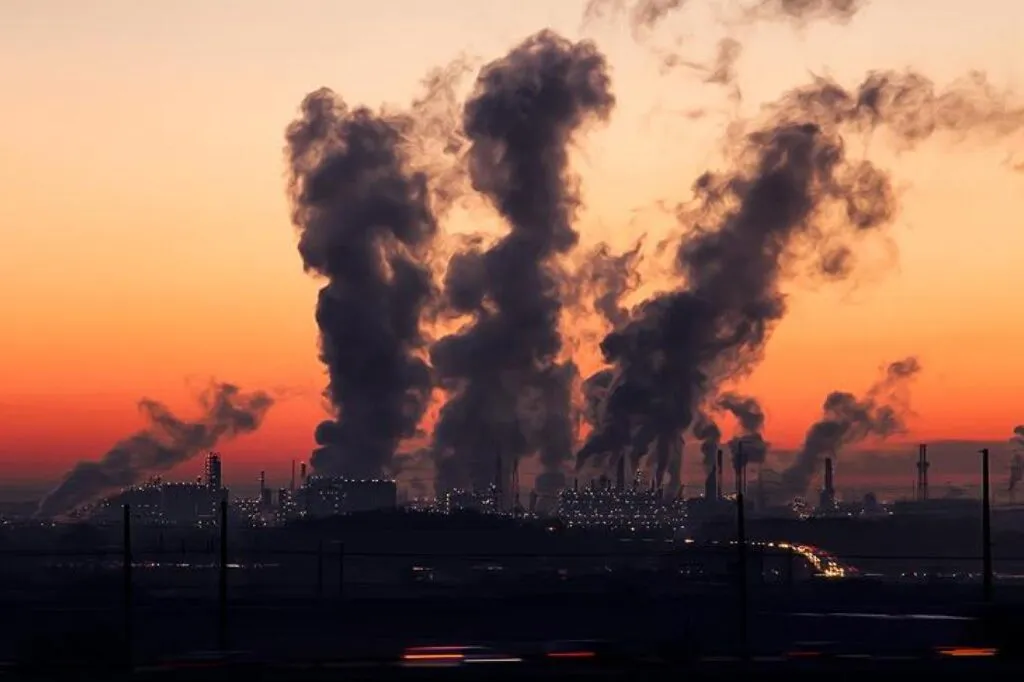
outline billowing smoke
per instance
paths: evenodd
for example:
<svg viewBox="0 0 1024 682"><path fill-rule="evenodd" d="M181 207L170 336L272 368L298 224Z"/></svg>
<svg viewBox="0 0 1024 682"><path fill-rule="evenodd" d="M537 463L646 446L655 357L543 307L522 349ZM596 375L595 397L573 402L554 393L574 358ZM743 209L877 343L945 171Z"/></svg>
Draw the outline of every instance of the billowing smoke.
<svg viewBox="0 0 1024 682"><path fill-rule="evenodd" d="M538 453L542 469L535 486L540 494L554 493L564 482L562 468L571 451L574 435L570 391L576 376L574 365L558 361L563 347L558 328L561 306L558 294L562 275L555 260L575 247L578 236L572 225L581 201L569 169L569 145L587 121L606 119L614 105L605 58L591 42L573 43L545 30L525 40L505 57L484 67L465 106L463 128L470 143L468 158L472 187L489 198L507 223L510 232L488 249L466 251L453 260L446 277L446 297L455 312L473 316L472 324L436 342L430 353L440 384L449 394L433 434L439 489L463 486L482 487L491 481L497 456L507 465L528 454Z"/></svg>
<svg viewBox="0 0 1024 682"><path fill-rule="evenodd" d="M691 427L695 413L723 380L741 377L759 361L770 331L785 312L785 300L779 288L785 262L798 245L843 244L843 234L882 227L893 212L887 178L867 162L847 163L839 136L816 125L773 122L747 135L735 157L735 169L723 174L705 173L694 185L695 205L679 212L689 233L679 246L675 265L687 286L651 299L638 307L629 323L608 335L600 345L606 360L618 369L604 411L605 419L579 452L580 464L594 454L629 447L646 453L655 439L677 439ZM828 209L837 204L844 207L839 219L829 219Z"/></svg>
<svg viewBox="0 0 1024 682"><path fill-rule="evenodd" d="M744 467L749 464L759 464L764 462L768 448L762 433L765 421L765 415L758 401L754 398L730 392L721 395L716 403L718 407L731 413L737 421L740 428L739 433L729 440L729 445L733 468Z"/></svg>
<svg viewBox="0 0 1024 682"><path fill-rule="evenodd" d="M259 391L245 394L235 385L220 383L212 386L199 397L202 415L191 422L177 417L163 404L147 398L140 401L138 406L147 423L143 429L120 441L98 461L80 461L53 491L41 501L36 515L47 518L63 515L112 491L135 484L152 474L167 471L226 440L258 430L274 402L270 394Z"/></svg>
<svg viewBox="0 0 1024 682"><path fill-rule="evenodd" d="M420 327L421 313L433 294L432 280L425 260L436 226L425 173L412 170L405 145L416 124L411 116L376 113L365 108L351 108L327 88L310 93L302 103L300 117L287 128L292 220L300 232L299 249L305 269L327 279L318 296L316 318L320 333L320 358L327 367L329 382L325 393L335 413L333 419L321 423L314 434L320 447L313 453L312 464L319 473L368 479L390 470L392 458L400 442L413 435L428 403L432 384Z"/></svg>
<svg viewBox="0 0 1024 682"><path fill-rule="evenodd" d="M804 495L826 457L836 458L842 449L871 438L885 438L905 431L904 416L907 410L905 388L908 381L919 373L920 365L916 358L910 357L888 365L883 378L871 387L863 397L859 398L848 392L835 391L828 395L823 405L823 418L810 427L796 459L782 474L782 492L788 496Z"/></svg>
<svg viewBox="0 0 1024 682"><path fill-rule="evenodd" d="M693 426L695 412L716 395L721 382L745 376L760 360L766 340L787 309L779 285L795 264L809 261L815 271L835 279L849 276L855 263L850 238L891 224L897 206L889 177L867 160L847 160L842 132L865 134L881 127L898 143L909 148L938 132L1010 134L1024 125L1024 114L988 84L983 75L974 74L943 91L915 72L873 72L851 92L824 78L793 90L765 109L765 122L736 139L731 171L703 174L694 185L694 202L678 211L684 233L675 265L686 286L647 301L634 311L630 322L606 337L600 348L617 373L603 409L604 421L591 435L578 454L579 465L598 453L626 449L647 453L656 438L677 437Z"/></svg>

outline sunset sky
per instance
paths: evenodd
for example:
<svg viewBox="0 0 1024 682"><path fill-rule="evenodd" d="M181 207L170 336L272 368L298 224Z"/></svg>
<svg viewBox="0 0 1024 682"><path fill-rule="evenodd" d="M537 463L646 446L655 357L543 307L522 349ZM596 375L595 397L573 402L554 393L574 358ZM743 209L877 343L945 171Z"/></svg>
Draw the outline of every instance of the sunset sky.
<svg viewBox="0 0 1024 682"><path fill-rule="evenodd" d="M292 458L308 458L314 425L324 416L318 394L324 383L313 313L318 282L302 272L284 192L283 133L304 94L326 84L354 104L407 103L428 69L464 54L492 60L538 28L550 27L572 38L587 34L608 54L619 104L610 125L583 139L577 158L587 206L578 225L584 243L627 244L646 229L663 237L672 225L651 209L655 202L685 200L694 177L717 162L715 143L729 119L723 114L693 122L679 112L701 106L729 112L727 94L680 69L664 74L651 50L680 38L687 57L706 60L725 30L700 11L670 20L643 44L619 20L580 28L583 2L575 0L174 0L9 0L0 4L0 320L0 482L55 477L78 458L98 458L115 441L141 424L134 404L142 395L164 401L187 417L194 408L190 396L212 376L250 389L288 387L293 396L274 407L260 433L223 446L227 477L253 477L259 468L282 482ZM916 353L925 369L914 385L909 442L945 439L1001 441L1024 419L1024 316L1021 312L1024 175L1011 169L1024 160L1024 133L1003 140L940 140L899 156L877 138L864 150L892 172L901 190L902 210L890 233L899 255L875 258L852 284L792 286L791 311L771 340L764 363L742 389L761 398L768 414L767 439L780 448L796 447L830 389L863 390L886 362ZM1024 4L1015 0L875 0L851 25L758 25L736 33L746 48L739 67L746 113L818 72L852 85L869 69L914 67L943 85L972 69L985 70L997 86L1024 90L1019 38L1024 34ZM473 229L463 215L450 230Z"/></svg>

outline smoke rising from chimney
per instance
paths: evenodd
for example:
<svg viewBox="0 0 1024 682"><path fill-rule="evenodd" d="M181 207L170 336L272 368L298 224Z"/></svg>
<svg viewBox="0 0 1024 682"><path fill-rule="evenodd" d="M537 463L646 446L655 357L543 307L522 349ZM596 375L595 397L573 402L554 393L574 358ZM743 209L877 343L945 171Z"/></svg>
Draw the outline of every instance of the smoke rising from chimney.
<svg viewBox="0 0 1024 682"><path fill-rule="evenodd" d="M412 115L378 113L362 107L352 108L327 88L308 94L301 106L301 116L288 127L286 135L290 174L288 193L292 204L292 220L300 233L299 248L305 269L327 279L318 296L316 318L320 333L320 356L328 371L329 382L325 393L335 413L333 419L321 423L314 432L318 446L311 463L321 474L367 478L388 470L400 441L413 435L429 401L432 382L424 351L425 339L420 329L421 315L435 291L426 259L437 228L426 173L412 169L407 143L417 128Z"/></svg>
<svg viewBox="0 0 1024 682"><path fill-rule="evenodd" d="M257 430L274 402L270 394L260 391L245 393L232 384L216 383L198 397L202 412L200 417L191 421L178 418L163 404L148 398L140 400L138 406L147 423L144 428L119 442L98 461L83 461L75 465L56 488L41 501L36 515L45 518L63 515L108 493L137 483L148 475L166 471L227 440Z"/></svg>
<svg viewBox="0 0 1024 682"><path fill-rule="evenodd" d="M523 41L505 57L484 66L464 110L463 128L470 143L468 154L469 172L473 188L489 198L509 227L509 233L485 251L479 248L461 253L449 266L445 284L447 297L457 312L473 316L472 323L438 341L431 349L431 360L448 397L434 431L434 450L439 489L468 486L483 487L490 480L495 453L507 464L536 451L543 469L536 483L539 494L555 492L563 483L562 466L571 453L574 436L570 390L577 374L573 364L558 360L563 347L558 328L561 305L559 291L563 275L555 259L575 247L578 236L572 225L581 201L569 170L568 147L587 121L607 119L614 105L605 58L591 42L573 43L547 30Z"/></svg>
<svg viewBox="0 0 1024 682"><path fill-rule="evenodd" d="M861 399L848 392L835 391L829 394L823 405L823 418L810 427L796 459L782 474L782 491L787 495L802 495L807 491L813 476L820 468L825 457L836 457L842 449L871 437L886 438L905 431L904 416L908 409L905 391L907 383L919 373L921 368L916 358L909 357L888 365L884 377L872 386Z"/></svg>
<svg viewBox="0 0 1024 682"><path fill-rule="evenodd" d="M753 463L759 464L764 462L768 451L768 445L764 440L762 432L765 421L764 412L756 399L731 392L721 394L717 402L718 407L731 413L739 423L740 432L729 440L729 449L732 456L733 469Z"/></svg>

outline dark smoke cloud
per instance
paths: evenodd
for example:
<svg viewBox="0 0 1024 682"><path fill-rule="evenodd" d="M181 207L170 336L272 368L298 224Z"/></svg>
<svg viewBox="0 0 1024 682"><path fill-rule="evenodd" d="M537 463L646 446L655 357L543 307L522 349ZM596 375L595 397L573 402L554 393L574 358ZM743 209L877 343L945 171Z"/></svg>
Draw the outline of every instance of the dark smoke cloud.
<svg viewBox="0 0 1024 682"><path fill-rule="evenodd" d="M727 392L720 396L717 402L718 407L731 413L740 425L740 432L728 442L734 469L742 465L764 463L769 446L765 441L762 433L765 421L764 412L756 399L731 392Z"/></svg>
<svg viewBox="0 0 1024 682"><path fill-rule="evenodd" d="M885 438L905 431L904 416L907 409L905 397L902 393L908 381L919 373L920 365L916 358L911 357L888 365L884 377L870 388L864 397L860 398L848 392L835 391L828 395L823 405L823 417L808 430L804 443L795 460L782 474L781 492L789 496L802 495L806 492L814 475L820 468L825 457L836 457L842 449L872 437Z"/></svg>
<svg viewBox="0 0 1024 682"><path fill-rule="evenodd" d="M292 220L300 232L299 249L305 269L328 279L319 294L316 315L320 336L321 358L327 367L329 383L325 393L335 412L334 419L320 423L315 434L319 446L311 462L321 474L373 478L388 470L399 442L413 435L429 401L432 379L423 353L424 339L420 329L421 314L433 294L432 280L425 259L437 228L425 173L411 169L406 143L416 129L416 119L409 115L376 113L364 107L351 108L327 88L310 93L301 104L301 115L287 130Z"/></svg>
<svg viewBox="0 0 1024 682"><path fill-rule="evenodd" d="M433 435L439 487L480 486L490 483L497 454L507 464L536 451L543 470L537 481L539 494L555 492L563 483L562 465L571 452L574 435L570 391L577 374L574 365L557 361L563 345L558 329L561 306L559 295L563 274L555 264L556 257L571 250L579 238L572 225L580 202L575 179L569 173L568 147L581 127L590 120L607 118L614 105L605 58L591 42L573 43L545 30L524 41L505 57L485 66L465 107L463 128L470 143L468 158L472 187L489 198L509 226L509 233L487 250L477 249L458 255L447 272L446 295L458 312L473 315L473 323L439 341L431 348L431 358L442 386L450 393Z"/></svg>
<svg viewBox="0 0 1024 682"><path fill-rule="evenodd" d="M210 387L199 399L203 412L198 419L189 421L178 418L163 404L147 398L140 400L138 407L148 423L143 429L119 442L98 461L78 463L63 480L40 504L36 515L49 518L62 515L115 490L136 484L148 475L169 470L203 451L215 448L220 442L258 430L274 401L267 392L242 393L235 385L220 383Z"/></svg>
<svg viewBox="0 0 1024 682"><path fill-rule="evenodd" d="M816 125L772 121L745 137L735 155L735 168L724 174L705 173L694 186L695 203L679 213L689 233L679 246L675 267L688 284L682 289L654 297L637 308L629 324L609 334L600 345L606 360L618 369L604 409L605 420L579 452L579 464L599 452L615 452L628 446L646 453L656 438L678 439L692 425L695 413L724 380L744 376L759 360L771 330L785 312L785 300L779 288L785 262L795 255L796 246L842 245L846 233L878 229L893 214L886 176L866 162L848 163L840 137ZM837 220L829 209L836 204L844 209Z"/></svg>

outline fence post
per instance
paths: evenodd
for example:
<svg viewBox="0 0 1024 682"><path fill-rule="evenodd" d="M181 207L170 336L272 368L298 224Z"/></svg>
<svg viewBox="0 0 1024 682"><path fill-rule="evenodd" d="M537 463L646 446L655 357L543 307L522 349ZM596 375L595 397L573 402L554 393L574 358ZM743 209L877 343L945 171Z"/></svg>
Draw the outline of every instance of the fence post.
<svg viewBox="0 0 1024 682"><path fill-rule="evenodd" d="M133 561L131 539L130 505L126 503L123 507L123 545L122 549L124 626L125 661L128 669L132 670L133 658L133 592L132 565Z"/></svg>
<svg viewBox="0 0 1024 682"><path fill-rule="evenodd" d="M226 651L228 642L227 603L228 579L228 545L227 516L227 499L221 499L219 508L220 542L218 603L219 601L218 618L219 631L217 637L220 651Z"/></svg>
<svg viewBox="0 0 1024 682"><path fill-rule="evenodd" d="M991 530L991 506L989 449L985 448L980 451L982 455L982 523L983 561L983 590L985 602L991 602L993 597L993 579L994 575L993 566Z"/></svg>

